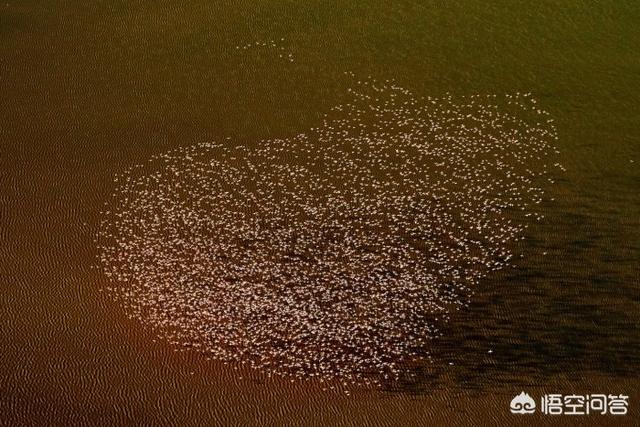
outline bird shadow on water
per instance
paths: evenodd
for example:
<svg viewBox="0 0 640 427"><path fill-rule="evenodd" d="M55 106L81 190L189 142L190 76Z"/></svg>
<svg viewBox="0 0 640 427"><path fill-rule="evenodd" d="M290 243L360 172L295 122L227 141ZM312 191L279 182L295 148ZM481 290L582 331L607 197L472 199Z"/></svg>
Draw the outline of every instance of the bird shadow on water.
<svg viewBox="0 0 640 427"><path fill-rule="evenodd" d="M611 218L595 207L589 205L585 211L576 206L580 201L555 202L550 218L532 227L520 249L523 257L512 266L486 277L479 285L468 306L452 314L450 321L440 327L442 336L434 340L429 351L433 362L406 368L400 379L382 384L387 392L423 394L454 388L475 392L508 387L544 385L557 376L573 379L588 378L591 374L612 377L623 377L637 372L640 367L640 334L634 314L640 312L637 283L633 278L635 267L628 251L615 247L616 236L620 236L622 224L612 226Z"/></svg>

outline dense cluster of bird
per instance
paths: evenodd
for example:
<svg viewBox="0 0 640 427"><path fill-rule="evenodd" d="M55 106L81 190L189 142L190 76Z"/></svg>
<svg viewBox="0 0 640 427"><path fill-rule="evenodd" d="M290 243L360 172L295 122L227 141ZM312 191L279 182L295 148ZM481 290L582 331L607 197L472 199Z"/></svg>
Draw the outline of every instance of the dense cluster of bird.
<svg viewBox="0 0 640 427"><path fill-rule="evenodd" d="M403 364L429 359L429 341L438 336L437 324L469 300L474 285L491 271L503 268L513 258L512 244L521 237L544 194L542 181L548 180L556 133L552 121L529 94L428 98L417 98L393 82L368 79L352 84L348 102L331 109L319 126L290 138L241 143L229 140L186 147L158 155L116 177L116 188L104 211L97 239L101 269L111 278L109 288L131 315L177 346L191 347L221 361L237 361L272 373L324 380L334 378L368 382L400 374Z"/></svg>

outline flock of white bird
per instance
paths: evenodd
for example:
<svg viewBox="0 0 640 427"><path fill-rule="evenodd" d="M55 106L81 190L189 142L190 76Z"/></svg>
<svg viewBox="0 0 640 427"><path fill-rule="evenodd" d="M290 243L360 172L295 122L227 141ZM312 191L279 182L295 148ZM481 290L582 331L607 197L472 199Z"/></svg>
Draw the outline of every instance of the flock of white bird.
<svg viewBox="0 0 640 427"><path fill-rule="evenodd" d="M185 147L156 156L116 177L116 188L103 213L97 240L101 268L110 279L109 289L130 315L174 345L197 350L221 361L242 363L277 375L370 383L399 375L406 364L428 360L430 341L438 335L437 324L468 302L474 285L490 272L505 267L514 256L512 248L532 219L540 217L538 209L553 168L556 134L552 121L530 95L417 98L391 81L355 80L347 103L332 108L320 125L293 137L240 144L230 140Z"/></svg>

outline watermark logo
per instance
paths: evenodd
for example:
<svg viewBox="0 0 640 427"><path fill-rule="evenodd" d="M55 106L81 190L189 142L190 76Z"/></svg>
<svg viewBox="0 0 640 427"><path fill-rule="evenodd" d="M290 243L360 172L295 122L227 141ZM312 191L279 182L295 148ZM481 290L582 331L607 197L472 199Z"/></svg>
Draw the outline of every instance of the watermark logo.
<svg viewBox="0 0 640 427"><path fill-rule="evenodd" d="M626 415L628 412L629 396L620 394L616 395L612 394L588 394L584 395L572 394L565 395L559 394L544 394L540 400L540 413L543 415L589 415L593 414L604 415ZM528 394L523 391L511 400L510 407L510 411L515 414L533 414L536 410L536 404L533 398Z"/></svg>
<svg viewBox="0 0 640 427"><path fill-rule="evenodd" d="M511 400L510 407L511 412L515 414L531 414L535 412L536 404L532 397L523 391L518 395Z"/></svg>

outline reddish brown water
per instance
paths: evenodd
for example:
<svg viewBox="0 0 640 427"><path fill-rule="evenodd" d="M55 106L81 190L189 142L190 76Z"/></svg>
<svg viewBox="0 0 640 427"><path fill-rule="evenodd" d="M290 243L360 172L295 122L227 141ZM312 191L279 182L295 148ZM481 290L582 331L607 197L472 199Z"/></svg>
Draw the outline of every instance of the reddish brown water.
<svg viewBox="0 0 640 427"><path fill-rule="evenodd" d="M0 232L1 245L0 422L11 425L146 424L205 425L226 424L393 425L511 425L533 419L543 425L574 424L637 425L640 354L638 267L639 245L639 111L638 7L630 2L606 2L590 7L574 1L562 7L543 3L486 7L482 1L425 7L416 3L352 2L338 8L313 2L304 6L274 2L214 5L209 2L162 2L154 6L129 2L46 4L10 1L0 4ZM531 229L520 250L526 257L513 268L485 278L468 309L453 318L433 351L436 363L416 379L377 390L323 391L321 383L272 380L259 373L234 369L155 341L101 291L105 278L91 266L97 252L92 239L103 201L113 191L112 175L167 149L228 137L249 140L294 135L297 130L311 127L330 106L340 103L339 75L346 70L393 79L422 95L533 92L556 120L566 174L555 182L545 220ZM523 389L535 397L543 393L620 393L630 395L630 413L626 417L511 416L508 402ZM295 61L281 60L271 52L237 56L234 46L281 37Z"/></svg>

